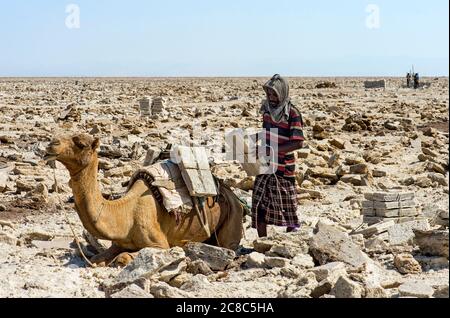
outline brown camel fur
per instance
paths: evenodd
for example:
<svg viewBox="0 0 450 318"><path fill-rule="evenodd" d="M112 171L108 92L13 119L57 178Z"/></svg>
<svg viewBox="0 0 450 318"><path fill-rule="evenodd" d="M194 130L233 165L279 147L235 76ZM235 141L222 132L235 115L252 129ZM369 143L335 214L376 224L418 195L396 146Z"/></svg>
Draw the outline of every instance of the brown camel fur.
<svg viewBox="0 0 450 318"><path fill-rule="evenodd" d="M106 251L93 257L91 262L102 265L108 264L115 259L119 264L124 265L130 261L140 249L147 247L166 249L175 246L182 246L188 242L199 242L214 241L219 246L234 250L238 248L242 235L242 226L243 208L239 200L227 186L220 186L220 193L218 202L212 208L206 207L212 238L208 237L197 215L194 211L182 218L178 225L174 217L165 211L155 199L147 185L141 180L137 181L121 199L111 201L104 198L100 190L97 179L98 165L97 149L100 141L87 134L79 134L72 137L57 138L50 143L47 149L46 160L56 160L60 162L68 169L71 178L69 183L72 189L75 201L75 207L85 229L95 237L99 239L109 240L113 242L112 247ZM213 206L213 198L208 198L208 205Z"/></svg>

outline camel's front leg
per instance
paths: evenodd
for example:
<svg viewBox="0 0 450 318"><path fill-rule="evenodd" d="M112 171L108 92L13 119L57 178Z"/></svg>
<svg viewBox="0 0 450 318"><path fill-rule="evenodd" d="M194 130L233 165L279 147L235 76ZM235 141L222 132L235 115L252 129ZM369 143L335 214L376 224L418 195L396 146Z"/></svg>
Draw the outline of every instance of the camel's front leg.
<svg viewBox="0 0 450 318"><path fill-rule="evenodd" d="M117 256L117 257L114 261L114 263L116 266L123 267L127 266L130 262L131 263L138 254L140 252L132 252L134 253L128 252L124 252Z"/></svg>
<svg viewBox="0 0 450 318"><path fill-rule="evenodd" d="M125 251L126 250L122 248L113 243L111 247L105 251L98 254L94 256L90 259L91 262L99 266L108 266L117 256Z"/></svg>

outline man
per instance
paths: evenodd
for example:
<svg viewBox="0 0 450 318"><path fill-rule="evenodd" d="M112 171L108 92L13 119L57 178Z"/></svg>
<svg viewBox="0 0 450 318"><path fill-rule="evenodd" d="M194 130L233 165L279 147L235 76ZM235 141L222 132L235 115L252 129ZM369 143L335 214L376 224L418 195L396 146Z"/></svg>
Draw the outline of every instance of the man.
<svg viewBox="0 0 450 318"><path fill-rule="evenodd" d="M278 154L271 153L276 159L276 172L272 174L266 174L257 176L255 181L252 202L252 227L257 229L259 237L267 237L267 225L286 226L288 232L296 231L300 225L296 212L297 208L297 200L295 172L295 158L294 151L302 148L304 139L303 130L303 122L301 114L290 101L288 81L277 74L263 86L267 97L263 102L261 109L263 117L263 127L266 131L266 154L270 155L270 149L278 149ZM278 133L272 133L275 128Z"/></svg>
<svg viewBox="0 0 450 318"><path fill-rule="evenodd" d="M420 74L416 73L414 75L414 89L418 89L419 87L419 75Z"/></svg>
<svg viewBox="0 0 450 318"><path fill-rule="evenodd" d="M406 80L407 78L407 88L410 88L411 84L410 86L411 82L411 73L407 73Z"/></svg>

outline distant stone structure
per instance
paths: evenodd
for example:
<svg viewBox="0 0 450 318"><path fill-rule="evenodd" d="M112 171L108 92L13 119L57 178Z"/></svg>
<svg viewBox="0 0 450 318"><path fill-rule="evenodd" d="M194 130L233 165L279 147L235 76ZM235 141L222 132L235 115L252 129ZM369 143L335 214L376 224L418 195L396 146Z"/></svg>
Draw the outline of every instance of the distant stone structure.
<svg viewBox="0 0 450 318"><path fill-rule="evenodd" d="M142 117L152 116L151 115L150 103L151 99L147 97L144 97L139 101L140 105L140 112Z"/></svg>
<svg viewBox="0 0 450 318"><path fill-rule="evenodd" d="M386 82L383 78L383 80L375 81L365 81L364 83L364 87L367 89L386 88Z"/></svg>
<svg viewBox="0 0 450 318"><path fill-rule="evenodd" d="M151 108L152 115L156 115L162 113L164 109L164 105L163 98L161 97L156 97L155 99L154 97Z"/></svg>
<svg viewBox="0 0 450 318"><path fill-rule="evenodd" d="M164 101L162 97L154 97L153 99L149 97L144 97L139 101L140 105L140 108L141 116L145 117L154 116L158 115L164 112Z"/></svg>

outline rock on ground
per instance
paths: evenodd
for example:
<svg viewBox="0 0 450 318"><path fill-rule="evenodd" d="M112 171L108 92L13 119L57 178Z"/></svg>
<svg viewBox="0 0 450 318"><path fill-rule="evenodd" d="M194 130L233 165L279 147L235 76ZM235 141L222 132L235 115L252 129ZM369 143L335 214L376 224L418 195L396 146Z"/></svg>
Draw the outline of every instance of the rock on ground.
<svg viewBox="0 0 450 318"><path fill-rule="evenodd" d="M331 291L331 294L335 296L337 298L362 298L364 290L363 289L359 284L351 280L348 277L342 276L336 281Z"/></svg>
<svg viewBox="0 0 450 318"><path fill-rule="evenodd" d="M347 273L345 265L343 262L333 262L311 269L310 271L315 274L316 279L320 282L326 279L330 281L330 282L334 284L337 280L339 277L348 275L347 274Z"/></svg>
<svg viewBox="0 0 450 318"><path fill-rule="evenodd" d="M177 275L186 268L185 258L185 254L182 248L176 247L168 250L164 250L152 248L148 248L142 249L133 261L127 266L123 270L116 278L116 282L121 284L133 282L141 278L149 278L155 275L166 280L169 280Z"/></svg>
<svg viewBox="0 0 450 318"><path fill-rule="evenodd" d="M426 255L439 256L449 257L449 230L433 231L427 231L415 230L414 233L415 234L414 241L420 248L421 252Z"/></svg>
<svg viewBox="0 0 450 318"><path fill-rule="evenodd" d="M194 261L200 259L204 261L213 271L218 271L223 270L232 263L236 256L235 252L227 249L213 246L201 243L188 243L184 248L187 257Z"/></svg>
<svg viewBox="0 0 450 318"><path fill-rule="evenodd" d="M412 221L399 224L396 224L388 229L389 237L389 243L392 245L401 245L405 244L410 245L412 244L415 236L413 230L423 230L425 231L430 229L429 223L427 219L421 219L423 220Z"/></svg>
<svg viewBox="0 0 450 318"><path fill-rule="evenodd" d="M428 298L432 297L434 293L434 289L430 286L424 283L420 282L416 281L418 282L407 282L399 286L399 292L400 296L407 297Z"/></svg>
<svg viewBox="0 0 450 318"><path fill-rule="evenodd" d="M362 252L360 247L354 243L347 233L340 230L334 226L319 222L316 228L316 234L310 239L310 249L316 260L321 264L325 264L332 261L338 261L343 262L354 268L361 268L368 261L369 257L363 252Z"/></svg>
<svg viewBox="0 0 450 318"><path fill-rule="evenodd" d="M126 287L120 291L111 295L110 297L113 298L155 298L150 294L135 284L133 284Z"/></svg>
<svg viewBox="0 0 450 318"><path fill-rule="evenodd" d="M394 260L394 264L398 271L402 274L412 274L421 273L422 271L421 265L419 263L411 254L399 254L395 256Z"/></svg>

